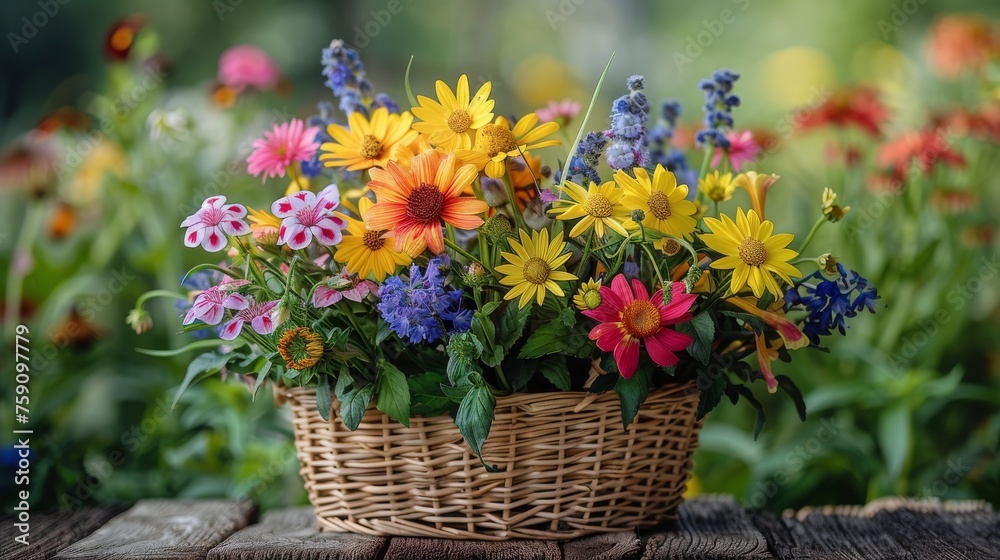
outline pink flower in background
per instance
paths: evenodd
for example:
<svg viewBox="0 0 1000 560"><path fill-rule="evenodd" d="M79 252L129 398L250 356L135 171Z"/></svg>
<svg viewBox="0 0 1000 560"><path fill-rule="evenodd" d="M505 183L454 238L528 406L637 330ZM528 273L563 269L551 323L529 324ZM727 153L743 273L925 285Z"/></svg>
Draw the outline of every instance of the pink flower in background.
<svg viewBox="0 0 1000 560"><path fill-rule="evenodd" d="M347 225L345 220L332 214L339 205L339 191L334 184L321 191L320 196L310 191L300 191L275 201L271 208L273 216L283 219L278 232L277 245L287 244L293 250L301 249L309 245L314 237L323 245L331 246L339 243L342 237L341 231Z"/></svg>
<svg viewBox="0 0 1000 560"><path fill-rule="evenodd" d="M561 101L549 101L548 105L544 108L537 109L535 112L542 123L561 120L567 122L577 116L581 108L580 103L572 99L567 98Z"/></svg>
<svg viewBox="0 0 1000 560"><path fill-rule="evenodd" d="M351 301L360 302L371 293L377 293L379 287L375 282L368 280L354 280L351 273L344 269L338 276L327 279L316 287L313 293L312 302L313 307L317 308L328 307L337 303L344 298Z"/></svg>
<svg viewBox="0 0 1000 560"><path fill-rule="evenodd" d="M306 127L301 119L293 119L288 122L275 125L271 131L264 131L264 138L255 140L252 145L254 150L247 159L248 167L248 173L255 176L262 175L262 182L269 177L284 177L286 169L294 163L311 159L319 147L319 142L314 141L319 127Z"/></svg>
<svg viewBox="0 0 1000 560"><path fill-rule="evenodd" d="M248 45L238 45L227 50L220 56L219 63L218 79L224 85L240 90L248 86L263 90L268 90L276 86L280 78L280 74L276 64L265 52L256 46Z"/></svg>
<svg viewBox="0 0 1000 560"><path fill-rule="evenodd" d="M734 131L727 134L727 138L731 143L730 149L726 152L719 148L716 148L712 161L712 166L717 168L720 163L724 154L728 156L729 163L735 171L739 172L744 164L750 163L754 161L760 152L760 148L754 140L751 131L734 132Z"/></svg>
<svg viewBox="0 0 1000 560"><path fill-rule="evenodd" d="M206 199L198 211L184 220L180 227L187 228L184 240L185 245L189 247L197 247L200 243L206 251L215 252L222 250L227 244L226 234L234 236L244 235L250 231L249 225L242 219L247 213L246 208L238 204L225 205L226 196L217 195Z"/></svg>
<svg viewBox="0 0 1000 560"><path fill-rule="evenodd" d="M224 324L220 332L220 338L224 340L233 340L241 333L244 323L249 321L253 330L259 334L265 335L271 334L277 325L272 317L272 313L279 303L279 300L258 303L251 297L246 297L242 303L234 301L232 307L226 307L237 310L236 315L231 320Z"/></svg>
<svg viewBox="0 0 1000 560"><path fill-rule="evenodd" d="M217 325L222 319L225 309L244 309L249 305L249 301L243 296L237 293L229 293L223 285L211 287L196 296L191 308L187 313L183 321L184 326L190 324L196 320L200 320L209 325Z"/></svg>

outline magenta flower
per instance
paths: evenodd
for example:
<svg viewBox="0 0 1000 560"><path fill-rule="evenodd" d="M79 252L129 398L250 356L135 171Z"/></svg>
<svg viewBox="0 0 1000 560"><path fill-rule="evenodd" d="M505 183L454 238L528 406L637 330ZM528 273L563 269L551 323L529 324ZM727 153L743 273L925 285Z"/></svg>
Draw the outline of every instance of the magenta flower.
<svg viewBox="0 0 1000 560"><path fill-rule="evenodd" d="M227 50L220 56L218 78L221 83L234 89L241 90L248 86L263 90L269 90L276 86L280 77L278 68L274 61L261 49L252 45L238 45Z"/></svg>
<svg viewBox="0 0 1000 560"><path fill-rule="evenodd" d="M222 320L225 309L242 309L250 305L245 297L237 293L230 293L229 290L250 283L244 280L234 281L211 287L207 290L203 291L196 296L190 309L184 317L183 324L188 325L196 320L200 320L209 325L216 325Z"/></svg>
<svg viewBox="0 0 1000 560"><path fill-rule="evenodd" d="M262 335L271 334L277 326L271 314L278 305L280 300L275 300L261 303L255 302L252 297L246 297L242 303L233 301L234 306L228 308L238 310L234 317L223 325L220 332L220 338L224 340L233 340L241 333L244 323L249 321L254 331Z"/></svg>
<svg viewBox="0 0 1000 560"><path fill-rule="evenodd" d="M206 251L215 252L222 250L226 245L226 234L233 236L243 235L250 232L249 225L242 219L247 213L246 208L238 204L225 204L226 196L216 195L205 200L197 212L183 221L180 227L187 228L184 240L185 245L189 247L197 247L200 243Z"/></svg>
<svg viewBox="0 0 1000 560"><path fill-rule="evenodd" d="M372 281L351 279L353 275L344 268L338 276L326 279L313 290L312 303L314 308L330 307L345 298L351 301L360 302L371 293L377 293L378 285Z"/></svg>
<svg viewBox="0 0 1000 560"><path fill-rule="evenodd" d="M288 122L275 125L271 131L265 131L262 138L254 141L252 145L254 150L247 159L248 167L248 173L254 176L262 175L262 182L269 177L284 177L286 169L297 162L310 160L318 149L320 144L315 139L319 127L306 127L301 119L293 119Z"/></svg>
<svg viewBox="0 0 1000 560"><path fill-rule="evenodd" d="M300 191L275 201L271 208L272 214L282 220L278 233L277 245L287 244L293 250L301 249L309 245L314 236L321 244L329 246L338 244L342 237L341 231L347 225L345 220L332 214L339 205L339 192L334 184L321 191L320 196L310 191Z"/></svg>
<svg viewBox="0 0 1000 560"><path fill-rule="evenodd" d="M579 112L581 108L580 102L568 98L561 101L549 101L548 105L544 108L537 109L535 112L541 122L562 121L565 123L571 121Z"/></svg>
<svg viewBox="0 0 1000 560"><path fill-rule="evenodd" d="M744 164L751 163L755 160L760 152L760 147L756 144L750 131L737 132L733 131L726 136L730 143L730 148L725 154L728 158L730 164L735 171L739 172ZM724 155L724 151L720 148L716 148L711 162L713 167L718 167Z"/></svg>

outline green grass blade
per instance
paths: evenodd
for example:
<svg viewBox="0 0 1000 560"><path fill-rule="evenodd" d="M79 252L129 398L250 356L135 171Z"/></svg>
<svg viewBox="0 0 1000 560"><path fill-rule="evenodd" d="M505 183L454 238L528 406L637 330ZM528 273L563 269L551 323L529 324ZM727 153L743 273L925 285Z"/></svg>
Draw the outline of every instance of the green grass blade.
<svg viewBox="0 0 1000 560"><path fill-rule="evenodd" d="M612 63L616 53L613 52L600 78L579 129L563 167L560 177L561 181L559 187L561 191L562 183L565 183L570 163L579 143L580 143L593 109L597 102L598 98L603 86L604 81Z"/></svg>
<svg viewBox="0 0 1000 560"><path fill-rule="evenodd" d="M409 77L412 64L414 58L411 54L406 70L404 77L404 85L406 94L411 107L417 106L417 102L412 92Z"/></svg>

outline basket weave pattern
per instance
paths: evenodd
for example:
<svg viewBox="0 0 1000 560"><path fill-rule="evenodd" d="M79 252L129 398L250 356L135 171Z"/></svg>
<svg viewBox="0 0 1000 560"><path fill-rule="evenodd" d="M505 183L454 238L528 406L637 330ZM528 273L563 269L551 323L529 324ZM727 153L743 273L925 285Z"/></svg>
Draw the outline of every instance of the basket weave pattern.
<svg viewBox="0 0 1000 560"><path fill-rule="evenodd" d="M313 388L280 389L292 408L297 452L308 494L322 529L369 534L463 539L502 540L514 538L559 539L653 525L675 517L690 471L700 423L694 419L699 395L693 384L653 390L628 429L623 429L618 398L614 392L595 394L580 392L518 394L497 398L496 417L484 449L485 460L500 470L489 474L464 442L451 417L413 418L408 429L370 406L357 431L348 431L339 415L336 402L329 423L319 416Z"/></svg>

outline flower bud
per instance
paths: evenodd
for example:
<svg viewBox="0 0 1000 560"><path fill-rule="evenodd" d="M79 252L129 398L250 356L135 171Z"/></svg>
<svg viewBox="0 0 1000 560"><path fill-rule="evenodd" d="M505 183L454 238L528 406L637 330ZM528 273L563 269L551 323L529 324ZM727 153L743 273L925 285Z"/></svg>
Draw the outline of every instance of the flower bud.
<svg viewBox="0 0 1000 560"><path fill-rule="evenodd" d="M489 240L495 243L512 233L513 229L511 221L505 214L496 214L487 220L481 228L481 233L486 236Z"/></svg>
<svg viewBox="0 0 1000 560"><path fill-rule="evenodd" d="M126 323L138 334L142 334L147 331L152 327L153 323L151 316L145 309L133 309L127 314Z"/></svg>

